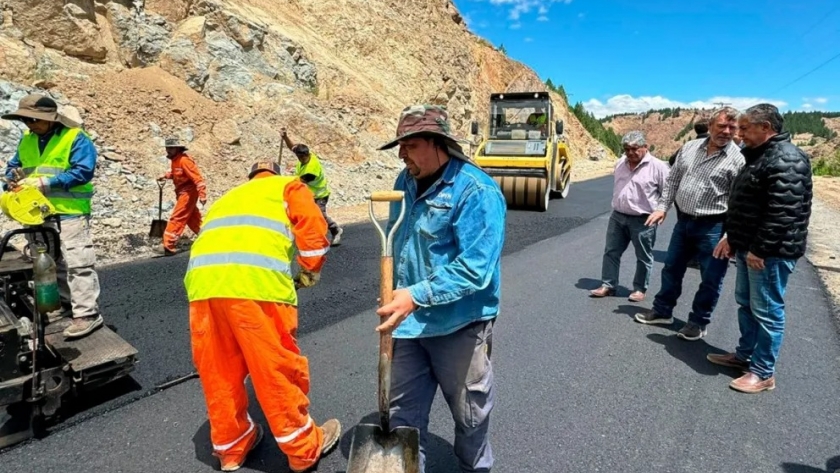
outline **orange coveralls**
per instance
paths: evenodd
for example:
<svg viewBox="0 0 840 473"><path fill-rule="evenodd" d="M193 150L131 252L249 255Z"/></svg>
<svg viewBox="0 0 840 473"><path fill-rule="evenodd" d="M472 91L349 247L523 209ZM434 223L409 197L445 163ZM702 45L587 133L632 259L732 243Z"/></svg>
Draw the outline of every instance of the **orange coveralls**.
<svg viewBox="0 0 840 473"><path fill-rule="evenodd" d="M165 174L165 178L173 180L177 199L164 233L163 246L170 251L175 251L177 242L188 225L193 234L198 234L201 226L202 217L197 205L198 201L206 202L206 185L204 179L192 157L182 152L171 160L171 170Z"/></svg>
<svg viewBox="0 0 840 473"><path fill-rule="evenodd" d="M250 374L257 398L279 447L287 455L291 469L301 471L312 466L319 459L324 437L323 431L308 414L310 382L308 360L301 353L296 340L298 324L297 307L287 304L250 300L217 298L189 303L193 360L199 374L207 403L214 454L225 464L241 464L256 439L256 426L247 412L248 400L244 383L246 376ZM297 261L302 269L320 273L330 241L326 239L327 224L306 185L298 181L286 186L284 196L298 254ZM255 179L271 175L261 172ZM248 232L248 227L244 226L241 231Z"/></svg>

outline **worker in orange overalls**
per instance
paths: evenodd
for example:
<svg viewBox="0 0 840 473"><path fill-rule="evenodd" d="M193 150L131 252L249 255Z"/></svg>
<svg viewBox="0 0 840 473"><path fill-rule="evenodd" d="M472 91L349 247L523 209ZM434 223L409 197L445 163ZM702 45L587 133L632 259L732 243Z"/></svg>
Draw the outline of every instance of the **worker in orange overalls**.
<svg viewBox="0 0 840 473"><path fill-rule="evenodd" d="M177 200L164 233L162 247L156 251L159 255L170 256L176 254L178 241L187 226L194 234L198 235L202 221L201 213L197 207L198 201L203 206L206 202L206 183L193 158L186 153L187 149L177 138L168 138L165 143L167 156L171 163L171 170L157 179L160 181L170 179L174 182Z"/></svg>
<svg viewBox="0 0 840 473"><path fill-rule="evenodd" d="M184 281L190 306L190 324L193 360L202 384L210 421L210 439L223 471L234 471L242 466L248 453L253 450L262 438L263 430L247 414L248 398L244 382L249 375L275 441L288 458L290 467L296 473L310 471L338 442L341 432L339 420L331 419L318 427L310 416L308 394L310 387L308 361L301 353L296 341L298 322L296 289L317 284L329 245L326 235L327 224L308 187L296 177L281 176L280 166L275 161L252 165L249 181L230 190L210 207L200 234L192 246L187 272ZM293 278L291 271L296 245L299 252L297 259L300 270Z"/></svg>

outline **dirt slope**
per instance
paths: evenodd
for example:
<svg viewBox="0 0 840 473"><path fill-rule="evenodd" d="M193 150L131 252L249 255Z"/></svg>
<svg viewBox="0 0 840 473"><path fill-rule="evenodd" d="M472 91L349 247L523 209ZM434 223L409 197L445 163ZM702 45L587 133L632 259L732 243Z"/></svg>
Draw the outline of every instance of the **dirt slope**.
<svg viewBox="0 0 840 473"><path fill-rule="evenodd" d="M446 104L456 130L465 138L471 120L487 120L489 92L544 89L541 79L526 65L513 61L470 32L451 1L368 0L363 9L346 0L150 0L133 2L129 0L0 0L0 111L11 110L25 93L47 90L69 113L81 119L102 153L95 182L94 223L102 260L144 255L150 243L144 237L151 219L157 217L157 186L153 179L168 169L162 146L165 136L178 135L185 139L206 177L211 201L242 180L246 167L257 158L278 158L280 126L286 126L293 140L306 143L323 157L333 192L331 207L359 205L369 191L389 188L402 165L393 152L378 152L376 147L393 136L400 109L415 102ZM598 144L586 133L559 97L555 97L575 156L581 157ZM22 128L4 121L0 126L0 159L7 160L13 152ZM593 163L580 158L582 175L603 173L610 162ZM174 203L171 184L165 189L164 218ZM292 165L292 154L285 150L282 163Z"/></svg>

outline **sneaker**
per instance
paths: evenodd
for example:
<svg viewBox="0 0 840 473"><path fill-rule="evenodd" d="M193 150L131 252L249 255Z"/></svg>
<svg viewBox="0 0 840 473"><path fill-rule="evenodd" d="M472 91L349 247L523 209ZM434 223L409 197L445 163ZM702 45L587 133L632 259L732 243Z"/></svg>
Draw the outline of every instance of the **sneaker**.
<svg viewBox="0 0 840 473"><path fill-rule="evenodd" d="M340 245L341 243L341 239L343 232L343 228L339 227L335 234L334 233L331 245L331 246L335 247Z"/></svg>
<svg viewBox="0 0 840 473"><path fill-rule="evenodd" d="M233 455L215 454L213 455L219 457L221 462L221 470L226 472L235 471L241 468L247 459L248 454L256 448L256 447L261 441L263 437L263 427L260 425L256 425L256 434L253 438L254 440L246 446L244 453L235 457Z"/></svg>
<svg viewBox="0 0 840 473"><path fill-rule="evenodd" d="M738 358L735 353L728 353L724 354L707 354L707 360L718 365L740 369L745 372L749 370L749 363Z"/></svg>
<svg viewBox="0 0 840 473"><path fill-rule="evenodd" d="M330 419L320 426L323 432L323 442L319 456L319 457L313 465L303 470L290 469L294 473L307 473L312 471L317 465L320 460L332 451L332 449L336 446L341 435L341 427L340 422L336 419Z"/></svg>
<svg viewBox="0 0 840 473"><path fill-rule="evenodd" d="M660 315L655 312L651 309L647 309L643 311L636 314L634 318L638 322L645 324L653 324L668 325L673 323L673 317L668 317Z"/></svg>
<svg viewBox="0 0 840 473"><path fill-rule="evenodd" d="M64 330L63 334L67 339L84 337L92 332L97 328L103 325L104 321L100 313L99 315L86 317L74 318L69 326Z"/></svg>
<svg viewBox="0 0 840 473"><path fill-rule="evenodd" d="M72 317L72 307L63 305L61 308L46 314L48 323L53 323L62 319L66 317Z"/></svg>
<svg viewBox="0 0 840 473"><path fill-rule="evenodd" d="M694 341L698 340L703 337L707 334L707 330L703 327L691 322L689 322L677 332L677 336L683 339L690 341Z"/></svg>

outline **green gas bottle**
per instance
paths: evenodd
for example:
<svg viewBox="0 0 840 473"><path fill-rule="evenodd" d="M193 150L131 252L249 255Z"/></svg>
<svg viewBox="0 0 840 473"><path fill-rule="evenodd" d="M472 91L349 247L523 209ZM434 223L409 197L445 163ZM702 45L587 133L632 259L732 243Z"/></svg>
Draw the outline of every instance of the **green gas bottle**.
<svg viewBox="0 0 840 473"><path fill-rule="evenodd" d="M59 291L58 287L55 262L46 251L46 247L42 245L38 245L37 250L37 255L34 259L34 284L36 304L37 309L41 314L45 314L61 308Z"/></svg>

